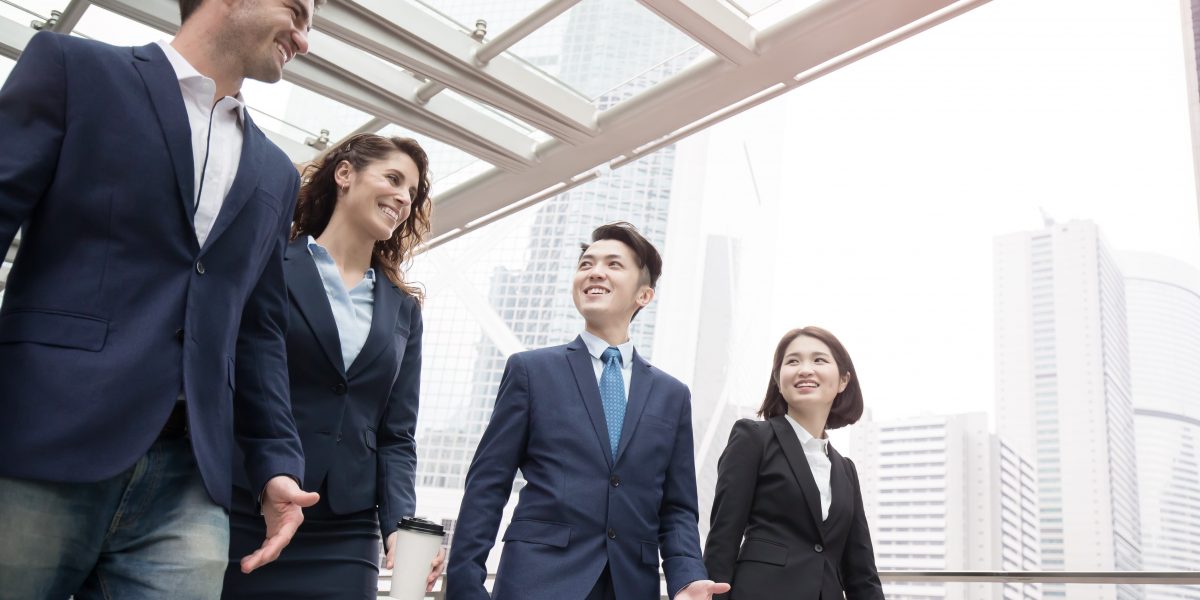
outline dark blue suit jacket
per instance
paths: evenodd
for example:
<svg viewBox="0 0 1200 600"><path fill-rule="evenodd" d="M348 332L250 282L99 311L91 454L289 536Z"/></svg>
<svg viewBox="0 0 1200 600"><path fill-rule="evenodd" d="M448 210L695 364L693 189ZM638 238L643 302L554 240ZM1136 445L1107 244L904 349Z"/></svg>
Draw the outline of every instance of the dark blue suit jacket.
<svg viewBox="0 0 1200 600"><path fill-rule="evenodd" d="M288 322L287 345L293 411L307 460L303 488L316 491L325 483L323 499L334 513L345 514L378 507L381 531L385 537L395 530L399 518L414 515L416 450L414 434L418 410L423 324L418 302L385 277L376 278L371 326L363 348L347 370L344 365L337 326L316 266L304 239L298 239L287 248L284 267L291 307ZM239 477L239 485L248 483Z"/></svg>
<svg viewBox="0 0 1200 600"><path fill-rule="evenodd" d="M289 408L284 337L286 296L281 263L298 184L296 168L246 117L244 142L237 176L203 248L199 246L192 226L194 170L188 120L175 73L159 46L123 48L55 34L35 34L0 92L0 136L7 149L0 153L0 248L7 248L23 223L22 243L9 277L0 320L0 475L63 482L98 481L128 469L152 445L182 389L186 396L192 445L207 491L216 502L229 506L235 435L246 454L251 483L259 490L272 475L302 475L303 457Z"/></svg>
<svg viewBox="0 0 1200 600"><path fill-rule="evenodd" d="M518 468L527 482L503 539L505 543L492 595L497 600L560 600L585 598L608 564L611 569L615 595L622 600L658 600L660 552L671 595L692 581L708 578L701 560L697 528L698 519L689 390L683 384L634 355L628 406L614 464L592 359L580 337L567 345L513 354L506 366L492 418L481 440L468 473L448 568L448 600L482 600L488 598L484 585L487 559Z"/></svg>

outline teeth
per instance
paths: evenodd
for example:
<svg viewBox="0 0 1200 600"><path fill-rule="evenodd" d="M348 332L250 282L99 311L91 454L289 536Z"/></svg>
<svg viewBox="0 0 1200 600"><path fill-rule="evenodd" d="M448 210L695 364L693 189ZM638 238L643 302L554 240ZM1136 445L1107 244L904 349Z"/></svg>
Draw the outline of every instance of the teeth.
<svg viewBox="0 0 1200 600"><path fill-rule="evenodd" d="M389 207L384 206L379 208L385 215L394 220L398 220L398 213Z"/></svg>
<svg viewBox="0 0 1200 600"><path fill-rule="evenodd" d="M601 295L607 293L607 291L601 288L590 288L584 292L589 295Z"/></svg>

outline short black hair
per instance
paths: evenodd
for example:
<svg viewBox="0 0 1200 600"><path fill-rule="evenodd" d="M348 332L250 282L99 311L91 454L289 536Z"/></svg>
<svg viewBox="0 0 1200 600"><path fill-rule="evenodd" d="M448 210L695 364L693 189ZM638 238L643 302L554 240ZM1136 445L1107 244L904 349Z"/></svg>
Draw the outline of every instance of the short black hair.
<svg viewBox="0 0 1200 600"><path fill-rule="evenodd" d="M647 283L651 288L655 288L662 271L662 258L653 244L647 240L631 223L619 221L599 226L593 230L591 237L591 244L602 240L613 240L622 242L631 249L642 273L643 283ZM586 252L590 244L581 244L581 256Z"/></svg>

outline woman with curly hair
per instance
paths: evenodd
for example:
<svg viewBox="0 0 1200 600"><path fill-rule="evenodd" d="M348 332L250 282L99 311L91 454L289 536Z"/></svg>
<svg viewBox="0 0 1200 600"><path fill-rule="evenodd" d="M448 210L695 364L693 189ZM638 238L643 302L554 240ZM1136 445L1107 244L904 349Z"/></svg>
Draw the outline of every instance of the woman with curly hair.
<svg viewBox="0 0 1200 600"><path fill-rule="evenodd" d="M241 573L237 559L257 549L265 535L256 493L249 491L244 474L235 488L231 518L230 565L226 574L223 598L277 598L365 599L377 597L379 540L385 540L387 568L393 566L397 521L415 512L415 428L417 418L422 341L421 290L405 279L403 268L429 229L431 201L428 156L414 139L360 134L344 141L304 168L289 245L285 255L285 277L290 300L287 343L292 409L305 453L304 489L320 491L320 502L305 511L305 519L290 544L276 561L249 574ZM442 568L441 557L402 557L406 560L431 560L430 587Z"/></svg>

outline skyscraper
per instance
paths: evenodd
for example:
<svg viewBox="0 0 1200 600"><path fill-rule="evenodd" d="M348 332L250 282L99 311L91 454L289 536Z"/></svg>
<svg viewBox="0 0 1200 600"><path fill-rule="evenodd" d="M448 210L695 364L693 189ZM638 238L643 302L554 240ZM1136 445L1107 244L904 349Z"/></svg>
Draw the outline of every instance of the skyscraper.
<svg viewBox="0 0 1200 600"><path fill-rule="evenodd" d="M667 274L659 289L670 284L671 259L665 245L674 163L674 147L670 147L441 247L415 261L413 277L429 285L421 418L418 428L418 510L439 519L456 515L467 468L490 416L506 358L515 351L569 342L584 327L571 299L571 284L580 246L598 224L619 220L631 222L664 253ZM579 4L512 50L518 56L571 86L602 111L686 66L695 44L634 1ZM486 19L493 35L540 5L520 0L496 3L473 0L442 0L430 3L441 12L469 25L476 18ZM643 358L652 359L658 308L655 302L637 315L630 333Z"/></svg>
<svg viewBox="0 0 1200 600"><path fill-rule="evenodd" d="M1120 258L1125 279L1136 430L1143 558L1145 570L1193 571L1200 561L1200 373L1196 367L1200 362L1200 271L1175 259L1143 253L1123 253ZM1200 586L1158 586L1147 586L1147 598L1160 599L1175 598L1200 599Z"/></svg>
<svg viewBox="0 0 1200 600"><path fill-rule="evenodd" d="M850 438L862 486L864 504L879 570L1039 570L1039 555L1036 481L1033 465L999 437L989 433L986 413L968 414L925 416L878 422L865 418L854 427ZM886 596L892 600L944 598L958 600L1033 600L1042 598L1039 584L946 583L889 583L884 586Z"/></svg>
<svg viewBox="0 0 1200 600"><path fill-rule="evenodd" d="M1018 453L1033 459L1038 469L1042 562L1046 570L1137 570L1141 568L1136 468L1124 281L1115 260L1096 225L1085 220L1058 224L1048 223L1044 229L998 236L994 243L996 416L997 433L1012 444ZM1047 598L1142 598L1141 587L1127 585L1108 587L1045 585Z"/></svg>

